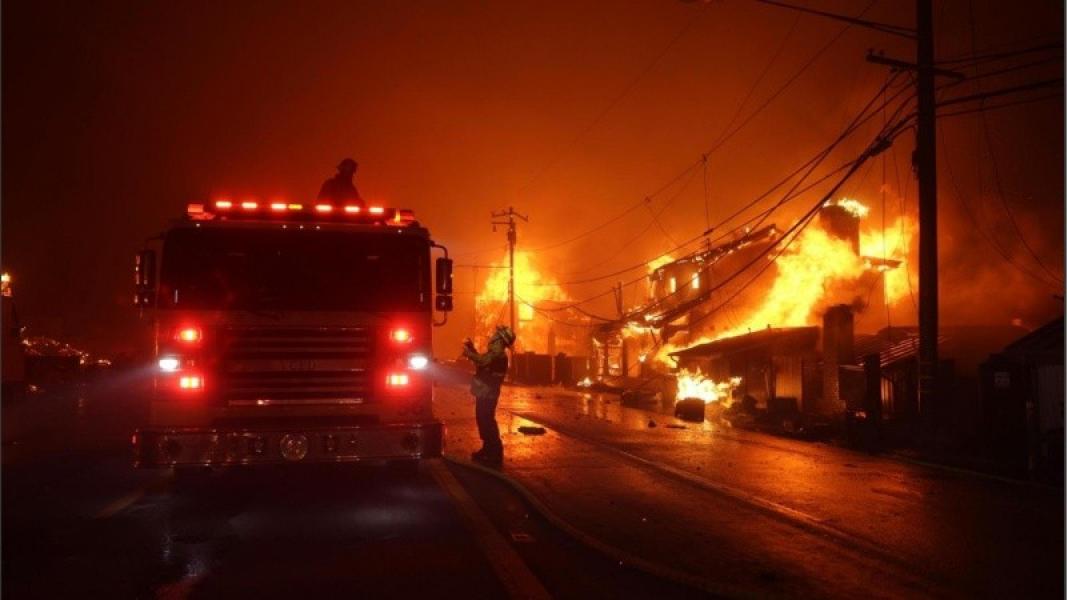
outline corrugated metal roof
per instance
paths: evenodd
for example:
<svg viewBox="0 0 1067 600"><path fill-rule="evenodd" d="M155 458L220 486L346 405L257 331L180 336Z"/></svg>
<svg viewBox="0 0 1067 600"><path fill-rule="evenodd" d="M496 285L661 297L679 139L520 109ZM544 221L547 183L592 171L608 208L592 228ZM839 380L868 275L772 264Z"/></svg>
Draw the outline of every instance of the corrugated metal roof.
<svg viewBox="0 0 1067 600"><path fill-rule="evenodd" d="M689 358L707 358L772 347L779 351L788 350L814 350L818 340L819 327L794 327L792 328L769 328L742 335L717 340L671 353L669 355L680 359Z"/></svg>

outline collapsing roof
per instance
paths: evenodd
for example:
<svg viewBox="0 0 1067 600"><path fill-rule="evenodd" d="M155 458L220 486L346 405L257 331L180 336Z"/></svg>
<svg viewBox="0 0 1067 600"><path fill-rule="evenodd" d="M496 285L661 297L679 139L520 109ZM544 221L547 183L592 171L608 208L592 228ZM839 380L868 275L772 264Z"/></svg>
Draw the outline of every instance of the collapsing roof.
<svg viewBox="0 0 1067 600"><path fill-rule="evenodd" d="M677 360L696 358L711 359L751 351L761 351L777 355L809 351L814 351L818 341L820 327L791 327L789 328L769 328L742 335L717 340L671 353L669 355Z"/></svg>

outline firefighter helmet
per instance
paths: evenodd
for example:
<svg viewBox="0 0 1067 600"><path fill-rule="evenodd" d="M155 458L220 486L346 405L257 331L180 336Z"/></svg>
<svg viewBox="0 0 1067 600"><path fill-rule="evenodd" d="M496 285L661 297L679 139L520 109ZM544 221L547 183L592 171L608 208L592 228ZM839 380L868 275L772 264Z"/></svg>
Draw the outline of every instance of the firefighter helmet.
<svg viewBox="0 0 1067 600"><path fill-rule="evenodd" d="M515 333L508 326L498 325L492 338L499 338L507 347L511 347L514 344L516 337Z"/></svg>

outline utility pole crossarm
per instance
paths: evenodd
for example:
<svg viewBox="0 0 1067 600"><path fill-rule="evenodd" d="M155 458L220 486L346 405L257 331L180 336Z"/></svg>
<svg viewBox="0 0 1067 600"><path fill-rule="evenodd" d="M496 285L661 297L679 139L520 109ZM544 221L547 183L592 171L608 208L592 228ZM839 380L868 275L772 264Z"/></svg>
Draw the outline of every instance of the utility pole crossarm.
<svg viewBox="0 0 1067 600"><path fill-rule="evenodd" d="M887 57L880 53L876 54L873 51L869 50L866 58L867 62L889 66L897 70L916 71L920 70L918 64ZM956 71L933 67L933 74L960 80L965 79L966 75Z"/></svg>
<svg viewBox="0 0 1067 600"><path fill-rule="evenodd" d="M932 0L915 0L916 20L916 59L914 63L888 58L881 54L868 53L866 61L916 73L917 103L916 142L914 161L918 183L919 239L919 292L918 395L919 411L926 439L931 440L936 426L937 394L940 388L938 382L938 348L939 318L937 212L936 143L937 91L935 83L937 75L963 80L963 74L936 67L934 57L934 41Z"/></svg>

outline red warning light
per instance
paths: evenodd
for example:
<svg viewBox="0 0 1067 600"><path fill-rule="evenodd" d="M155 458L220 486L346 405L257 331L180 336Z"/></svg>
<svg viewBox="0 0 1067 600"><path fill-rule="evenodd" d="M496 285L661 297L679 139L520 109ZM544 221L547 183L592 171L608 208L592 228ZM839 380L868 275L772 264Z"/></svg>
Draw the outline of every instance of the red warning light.
<svg viewBox="0 0 1067 600"><path fill-rule="evenodd" d="M402 328L394 328L390 333L390 339L394 342L400 344L405 344L410 343L413 339L413 335L410 329L400 327Z"/></svg>
<svg viewBox="0 0 1067 600"><path fill-rule="evenodd" d="M198 343L202 338L202 333L200 329L196 327L183 327L176 332L175 337L176 340L187 343Z"/></svg>

